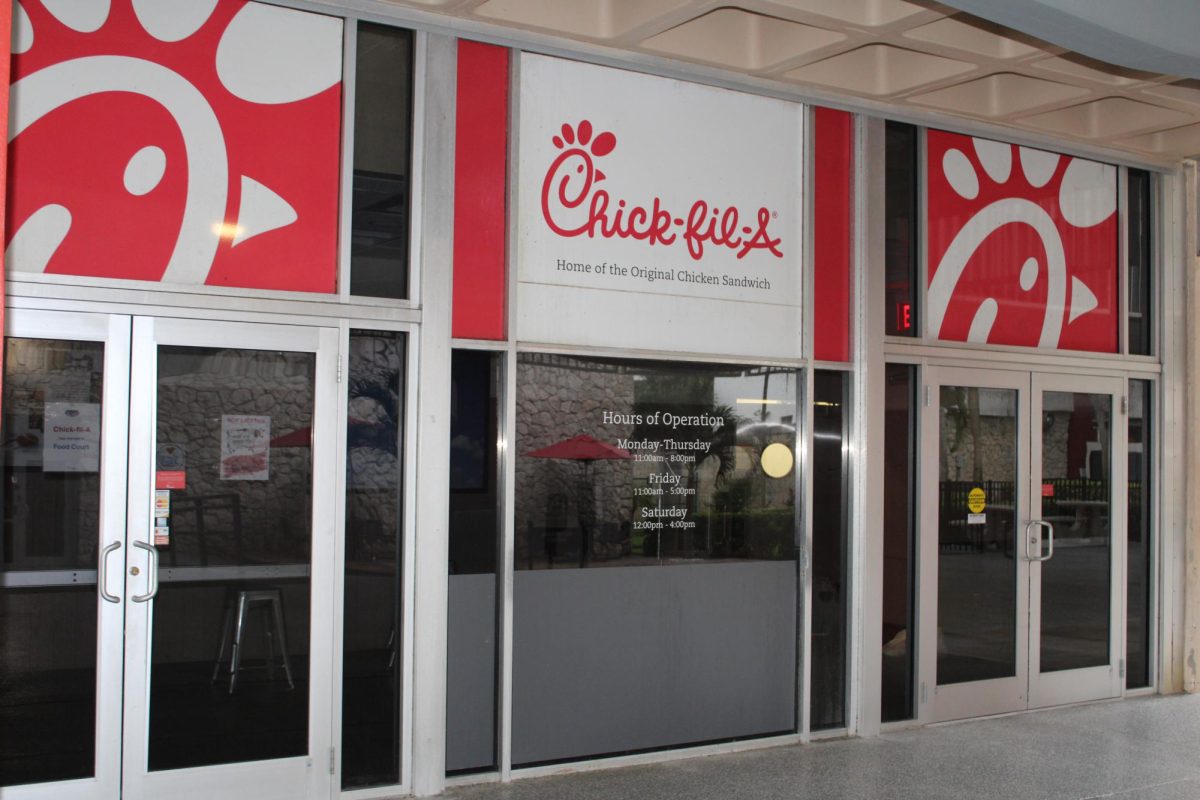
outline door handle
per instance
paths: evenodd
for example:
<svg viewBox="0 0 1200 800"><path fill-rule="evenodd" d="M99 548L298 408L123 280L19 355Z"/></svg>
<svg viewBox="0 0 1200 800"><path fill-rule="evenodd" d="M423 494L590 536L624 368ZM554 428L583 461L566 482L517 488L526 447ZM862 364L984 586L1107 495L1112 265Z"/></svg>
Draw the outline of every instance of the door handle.
<svg viewBox="0 0 1200 800"><path fill-rule="evenodd" d="M135 541L132 546L145 550L149 553L149 565L148 575L149 589L146 594L133 596L131 601L140 603L149 601L155 597L158 591L158 573L159 559L158 552L156 548L142 541Z"/></svg>
<svg viewBox="0 0 1200 800"><path fill-rule="evenodd" d="M103 600L116 604L120 604L120 598L108 592L106 588L107 562L109 555L117 550L122 546L122 542L118 540L113 542L102 549L98 561L98 568L97 581L99 593Z"/></svg>
<svg viewBox="0 0 1200 800"><path fill-rule="evenodd" d="M1026 526L1026 540L1025 547L1027 560L1034 562L1044 562L1049 560L1053 557L1054 549L1054 530L1052 524L1044 520L1030 520ZM1031 549L1033 545L1039 544L1040 540L1033 532L1033 527L1043 527L1047 532L1049 546L1045 555L1034 555Z"/></svg>

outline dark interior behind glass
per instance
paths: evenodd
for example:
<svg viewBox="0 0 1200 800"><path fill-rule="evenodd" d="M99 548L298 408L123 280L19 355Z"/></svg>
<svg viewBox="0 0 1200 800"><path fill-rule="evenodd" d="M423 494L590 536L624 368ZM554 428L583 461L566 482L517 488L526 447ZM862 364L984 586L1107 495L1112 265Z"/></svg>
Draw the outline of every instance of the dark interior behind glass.
<svg viewBox="0 0 1200 800"><path fill-rule="evenodd" d="M526 487L517 507L517 569L680 563L701 559L790 559L794 557L795 493L791 460L779 478L766 473L760 463L764 452L790 460L796 438L795 371L786 368L725 366L530 355L521 357L525 375L518 387L517 484Z"/></svg>
<svg viewBox="0 0 1200 800"><path fill-rule="evenodd" d="M818 370L814 373L813 418L812 601L810 727L815 730L845 726L848 601L848 560L849 464L844 451L849 441L849 376L845 372Z"/></svg>
<svg viewBox="0 0 1200 800"><path fill-rule="evenodd" d="M95 774L97 619L96 573L99 544L101 481L99 456L104 347L100 342L5 338L2 424L0 428L3 514L0 531L0 786L85 778ZM93 419L96 425L83 436L91 446L84 457L55 457L53 429L61 422Z"/></svg>
<svg viewBox="0 0 1200 800"><path fill-rule="evenodd" d="M411 180L413 32L403 29L360 22L357 31L356 73L354 107L353 196L350 289L354 295L394 298L408 298Z"/></svg>
<svg viewBox="0 0 1200 800"><path fill-rule="evenodd" d="M1152 460L1151 437L1152 383L1145 380L1130 380L1128 407L1128 545L1127 572L1126 687L1131 689L1150 686L1152 682L1151 645L1153 630L1151 625L1153 536L1151 494Z"/></svg>
<svg viewBox="0 0 1200 800"><path fill-rule="evenodd" d="M186 485L170 489L166 541L154 540L159 553L158 593L154 600L151 656L148 767L153 771L297 756L308 753L312 511L313 471L311 441L314 403L315 355L304 352L159 345L157 358L156 473L180 472Z"/></svg>
<svg viewBox="0 0 1200 800"><path fill-rule="evenodd" d="M1128 169L1128 273L1129 287L1128 310L1129 334L1129 354L1148 355L1152 353L1151 303L1152 253L1152 176L1146 170Z"/></svg>
<svg viewBox="0 0 1200 800"><path fill-rule="evenodd" d="M502 354L457 349L452 354L451 393L447 702L447 772L453 774L490 769L496 765L497 592L496 571L500 534L500 492L498 448Z"/></svg>
<svg viewBox="0 0 1200 800"><path fill-rule="evenodd" d="M898 336L917 336L918 262L918 129L912 125L890 121L886 125L885 206L886 334Z"/></svg>
<svg viewBox="0 0 1200 800"><path fill-rule="evenodd" d="M342 702L342 787L349 788L394 784L400 781L402 674L403 480L404 404L406 337L402 332L351 330L348 366L348 391L345 580Z"/></svg>
<svg viewBox="0 0 1200 800"><path fill-rule="evenodd" d="M916 393L916 367L908 364L887 364L886 369L886 385L884 433L884 564L882 605L883 623L881 718L884 722L910 719L914 717L915 617L914 589L915 545Z"/></svg>

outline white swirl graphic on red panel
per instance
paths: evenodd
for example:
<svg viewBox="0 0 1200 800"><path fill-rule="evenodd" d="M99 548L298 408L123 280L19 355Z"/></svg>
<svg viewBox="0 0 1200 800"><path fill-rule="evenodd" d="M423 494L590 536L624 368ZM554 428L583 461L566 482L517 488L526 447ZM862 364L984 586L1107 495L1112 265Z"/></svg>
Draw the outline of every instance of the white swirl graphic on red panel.
<svg viewBox="0 0 1200 800"><path fill-rule="evenodd" d="M1116 168L1092 161L938 131L928 131L928 319L934 336L946 340L1111 352L1116 350L1117 251L1116 246Z"/></svg>
<svg viewBox="0 0 1200 800"><path fill-rule="evenodd" d="M9 134L11 174L6 260L10 270L155 281L328 292L334 287L340 121L341 21L319 15L239 0L93 0L83 3L60 0L27 1L13 9L17 27Z"/></svg>

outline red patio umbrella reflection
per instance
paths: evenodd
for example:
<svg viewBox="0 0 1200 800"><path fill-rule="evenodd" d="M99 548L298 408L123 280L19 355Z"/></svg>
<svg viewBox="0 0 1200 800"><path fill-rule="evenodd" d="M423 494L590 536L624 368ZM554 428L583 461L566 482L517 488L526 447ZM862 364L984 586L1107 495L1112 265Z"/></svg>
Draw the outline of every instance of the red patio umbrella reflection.
<svg viewBox="0 0 1200 800"><path fill-rule="evenodd" d="M279 435L270 441L269 446L273 448L284 448L311 447L312 431L312 426L304 426L288 433ZM350 417L347 423L351 427L371 425L368 422Z"/></svg>
<svg viewBox="0 0 1200 800"><path fill-rule="evenodd" d="M625 450L598 440L586 434L582 434L527 453L527 457L574 460L589 462L597 460L610 460L631 459L631 454Z"/></svg>
<svg viewBox="0 0 1200 800"><path fill-rule="evenodd" d="M592 489L591 482L587 480L591 463L600 460L627 460L633 458L628 451L596 439L586 434L582 434L526 453L527 457L552 459L575 460L585 464L584 477L589 493ZM578 513L581 533L580 562L581 567L586 565L590 555L592 540L592 525L583 519L583 513ZM592 499L593 508L588 509L588 515L595 519L594 495ZM582 511L581 504L578 509Z"/></svg>

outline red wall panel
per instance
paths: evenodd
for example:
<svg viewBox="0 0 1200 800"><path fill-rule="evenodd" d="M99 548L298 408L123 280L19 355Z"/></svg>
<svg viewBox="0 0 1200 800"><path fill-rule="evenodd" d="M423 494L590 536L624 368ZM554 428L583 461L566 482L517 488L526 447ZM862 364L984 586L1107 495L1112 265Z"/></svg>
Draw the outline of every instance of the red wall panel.
<svg viewBox="0 0 1200 800"><path fill-rule="evenodd" d="M506 221L508 125L509 56L508 49L462 40L458 48L455 185L454 262L452 335L461 338L503 340L506 335Z"/></svg>
<svg viewBox="0 0 1200 800"><path fill-rule="evenodd" d="M846 362L850 360L851 252L852 204L853 117L850 113L817 107L814 111L814 227L814 297L812 305L814 316L814 355L817 360Z"/></svg>

